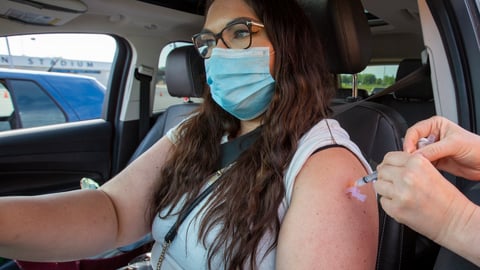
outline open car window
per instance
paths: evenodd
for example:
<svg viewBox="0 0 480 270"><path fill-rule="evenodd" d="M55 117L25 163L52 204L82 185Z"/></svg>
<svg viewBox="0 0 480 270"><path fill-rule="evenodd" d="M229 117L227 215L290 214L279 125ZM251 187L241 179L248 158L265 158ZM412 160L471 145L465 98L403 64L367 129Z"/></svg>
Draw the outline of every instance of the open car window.
<svg viewBox="0 0 480 270"><path fill-rule="evenodd" d="M0 37L0 77L2 96L9 96L2 99L2 109L0 117L0 131L25 128L102 118L102 109L116 51L116 42L114 38L108 35L100 34L85 34L64 33L60 34L41 34L6 36ZM13 111L8 115L7 108L3 106L3 102L10 104Z"/></svg>

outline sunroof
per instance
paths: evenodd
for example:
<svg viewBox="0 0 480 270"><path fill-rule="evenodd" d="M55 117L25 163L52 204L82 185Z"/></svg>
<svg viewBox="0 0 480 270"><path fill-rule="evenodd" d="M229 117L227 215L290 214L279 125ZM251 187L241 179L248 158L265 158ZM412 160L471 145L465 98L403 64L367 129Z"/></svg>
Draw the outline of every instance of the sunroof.
<svg viewBox="0 0 480 270"><path fill-rule="evenodd" d="M186 12L194 14L204 15L205 1L201 0L136 0L139 1L144 2L165 7ZM378 17L367 10L364 11L367 17L370 27L389 25L384 20Z"/></svg>
<svg viewBox="0 0 480 270"><path fill-rule="evenodd" d="M205 14L204 13L205 3L201 0L136 0L139 1L144 2L169 8L186 12L201 15Z"/></svg>
<svg viewBox="0 0 480 270"><path fill-rule="evenodd" d="M367 10L364 11L367 17L368 22L370 27L372 27L388 25L389 24L382 19L371 13Z"/></svg>

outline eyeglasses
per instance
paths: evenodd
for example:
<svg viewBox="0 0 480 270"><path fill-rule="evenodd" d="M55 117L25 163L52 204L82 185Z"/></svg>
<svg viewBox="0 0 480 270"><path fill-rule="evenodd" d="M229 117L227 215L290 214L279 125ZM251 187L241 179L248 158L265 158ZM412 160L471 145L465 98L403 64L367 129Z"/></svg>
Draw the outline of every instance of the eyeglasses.
<svg viewBox="0 0 480 270"><path fill-rule="evenodd" d="M210 57L213 49L217 46L218 41L220 38L227 48L236 49L246 49L251 46L252 38L252 34L256 33L265 25L251 21L237 21L228 25L217 34L210 32L204 32L196 34L192 36L192 40L201 57L206 59Z"/></svg>

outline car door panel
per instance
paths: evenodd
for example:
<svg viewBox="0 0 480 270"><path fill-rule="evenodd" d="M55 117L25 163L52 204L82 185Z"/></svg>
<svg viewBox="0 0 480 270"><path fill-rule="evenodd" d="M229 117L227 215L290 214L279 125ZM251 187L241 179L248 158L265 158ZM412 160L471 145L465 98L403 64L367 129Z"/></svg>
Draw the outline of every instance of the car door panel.
<svg viewBox="0 0 480 270"><path fill-rule="evenodd" d="M109 177L111 164L112 126L109 122L100 119L92 120L4 132L0 133L0 195L25 195L40 194L67 190L78 189L81 178L88 177L102 183Z"/></svg>

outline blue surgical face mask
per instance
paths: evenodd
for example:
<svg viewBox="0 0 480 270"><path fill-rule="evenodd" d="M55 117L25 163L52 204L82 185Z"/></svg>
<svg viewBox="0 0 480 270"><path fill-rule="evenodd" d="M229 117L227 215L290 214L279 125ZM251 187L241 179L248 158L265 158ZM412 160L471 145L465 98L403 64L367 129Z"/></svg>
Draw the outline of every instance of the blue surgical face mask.
<svg viewBox="0 0 480 270"><path fill-rule="evenodd" d="M241 120L250 120L256 118L266 111L272 99L274 92L275 82L270 73L269 62L270 51L268 47L256 47L247 49L230 49L214 48L210 58L205 60L206 74L212 97L214 101L226 111Z"/></svg>

